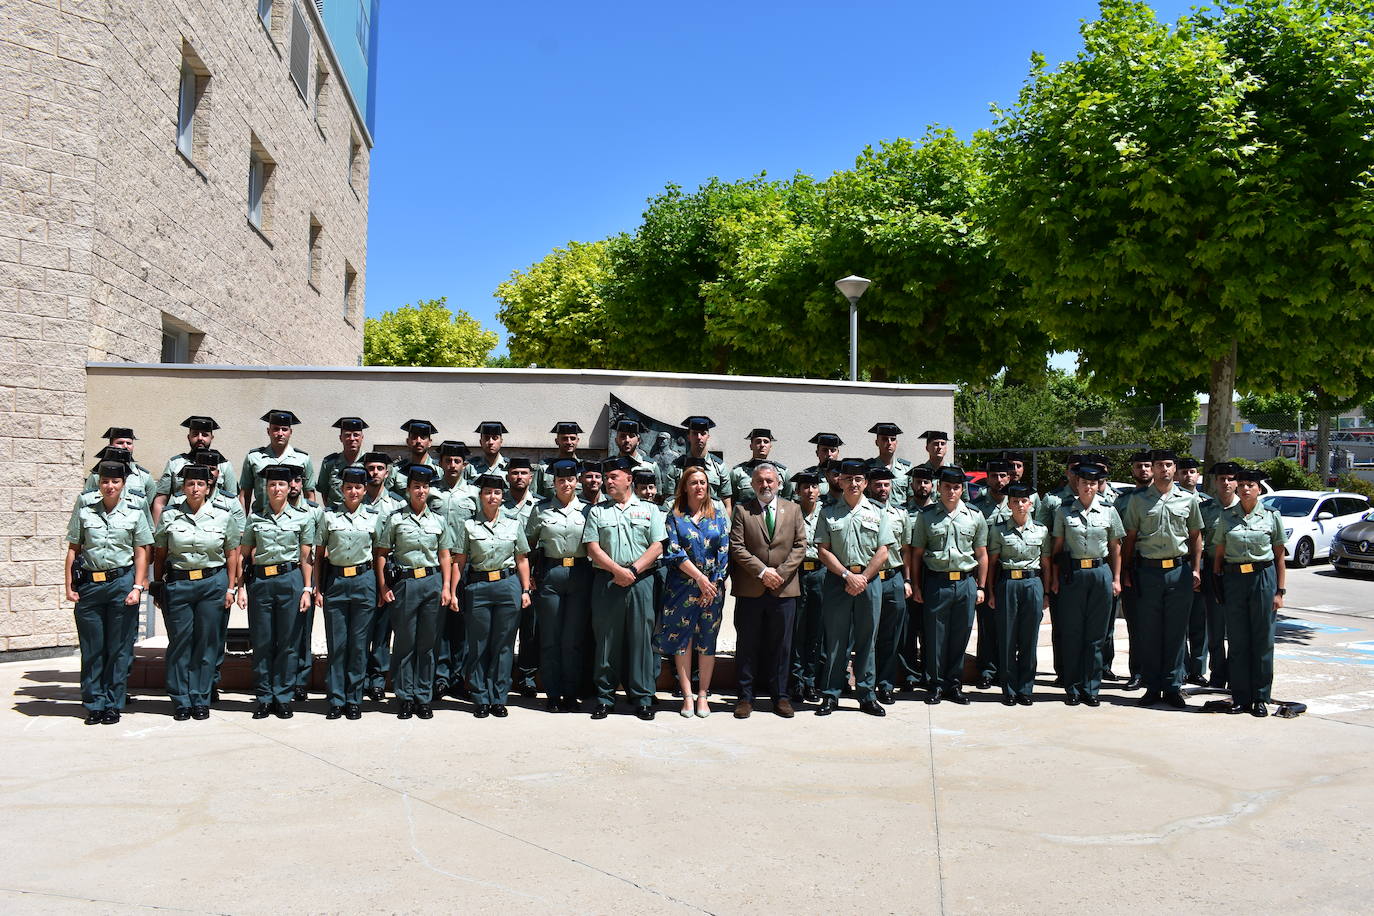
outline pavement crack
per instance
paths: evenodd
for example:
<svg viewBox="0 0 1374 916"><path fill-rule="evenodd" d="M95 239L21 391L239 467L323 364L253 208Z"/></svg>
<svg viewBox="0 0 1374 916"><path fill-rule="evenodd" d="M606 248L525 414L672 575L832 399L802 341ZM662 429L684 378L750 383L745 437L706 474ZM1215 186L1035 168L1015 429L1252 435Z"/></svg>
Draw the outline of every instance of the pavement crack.
<svg viewBox="0 0 1374 916"><path fill-rule="evenodd" d="M937 866L939 912L943 915L946 911L945 899L946 891L939 811L939 799L935 761L933 713L929 704L926 709L928 718L927 730L930 766L930 776L933 820Z"/></svg>
<svg viewBox="0 0 1374 916"><path fill-rule="evenodd" d="M217 911L188 909L181 907L91 897L9 887L0 887L0 893L5 893L62 900L79 901L94 904L182 913L213 914L217 916L228 916Z"/></svg>

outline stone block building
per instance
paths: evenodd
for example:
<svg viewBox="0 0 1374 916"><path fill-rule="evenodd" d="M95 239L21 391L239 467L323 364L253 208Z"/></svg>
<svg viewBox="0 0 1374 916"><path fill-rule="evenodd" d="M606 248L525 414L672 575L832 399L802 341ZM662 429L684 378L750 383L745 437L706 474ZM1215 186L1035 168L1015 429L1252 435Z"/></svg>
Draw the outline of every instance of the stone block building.
<svg viewBox="0 0 1374 916"><path fill-rule="evenodd" d="M61 594L63 539L68 512L86 472L87 365L94 362L266 365L358 365L362 346L371 133L358 96L368 88L351 85L324 22L324 0L0 0L0 460L0 653L75 644L73 617ZM363 30L338 40L369 41Z"/></svg>

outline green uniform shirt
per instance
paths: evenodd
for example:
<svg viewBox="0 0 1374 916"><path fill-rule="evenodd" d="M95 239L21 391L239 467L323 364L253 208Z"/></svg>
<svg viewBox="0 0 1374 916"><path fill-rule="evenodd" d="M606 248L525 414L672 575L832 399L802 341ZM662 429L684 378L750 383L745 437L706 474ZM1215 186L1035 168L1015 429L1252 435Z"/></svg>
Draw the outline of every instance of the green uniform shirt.
<svg viewBox="0 0 1374 916"><path fill-rule="evenodd" d="M582 538L589 504L575 496L565 508L554 496L540 500L528 517L526 528L527 540L531 547L542 551L546 559L562 559L572 557L586 557L586 551Z"/></svg>
<svg viewBox="0 0 1374 916"><path fill-rule="evenodd" d="M1096 495L1087 509L1077 497L1071 502L1060 505L1056 510L1051 530L1053 538L1064 538L1064 551L1073 559L1099 559L1107 557L1109 540L1122 538L1125 534L1116 508L1105 505Z"/></svg>
<svg viewBox="0 0 1374 916"><path fill-rule="evenodd" d="M704 469L707 475L709 488L713 499L722 501L732 497L730 474L728 470L720 459L708 453L706 457L707 464ZM687 456L683 454L676 457L663 477L659 489L665 500L671 502L675 496L677 485L683 473L683 462Z"/></svg>
<svg viewBox="0 0 1374 916"><path fill-rule="evenodd" d="M314 544L317 524L315 512L286 503L279 514L273 514L269 506L265 505L250 515L240 538L240 546L255 549L251 561L254 565L266 565L299 562L301 547Z"/></svg>
<svg viewBox="0 0 1374 916"><path fill-rule="evenodd" d="M516 555L528 554L529 543L525 533L523 520L516 515L500 511L494 521L488 521L484 515L463 520L454 532L454 553L466 555L469 567L478 572L499 570L514 567Z"/></svg>
<svg viewBox="0 0 1374 916"><path fill-rule="evenodd" d="M809 515L803 515L806 538L805 559L818 559L818 550L816 542L816 529L821 513L819 500Z"/></svg>
<svg viewBox="0 0 1374 916"><path fill-rule="evenodd" d="M182 490L180 472L190 461L188 454L182 453L173 456L169 459L156 486L156 494L170 497L180 494ZM237 477L229 461L225 460L218 464L219 476L215 487L224 493L238 494Z"/></svg>
<svg viewBox="0 0 1374 916"><path fill-rule="evenodd" d="M327 551L328 563L334 566L356 566L372 560L377 538L377 531L381 521L378 514L367 509L360 504L355 512L349 513L341 505L325 510L317 519L313 543Z"/></svg>
<svg viewBox="0 0 1374 916"><path fill-rule="evenodd" d="M227 552L238 547L243 530L243 522L241 517L207 500L196 513L192 513L184 502L175 506L169 505L162 515L154 535L154 546L167 550L167 563L170 568L179 570L202 569L225 565Z"/></svg>
<svg viewBox="0 0 1374 916"><path fill-rule="evenodd" d="M999 502L994 502L990 492L986 492L970 505L982 514L987 521L990 528L998 522L1009 519L1011 515L1008 499L1004 496Z"/></svg>
<svg viewBox="0 0 1374 916"><path fill-rule="evenodd" d="M1204 528L1204 535L1203 544L1204 554L1209 556L1213 555L1215 546L1214 535L1219 520L1222 515L1234 511L1239 504L1239 498L1233 495L1231 504L1223 506L1219 498L1212 497L1202 502L1201 506Z"/></svg>
<svg viewBox="0 0 1374 916"><path fill-rule="evenodd" d="M1053 542L1048 528L1029 518L1024 526L1018 528L1011 518L1007 517L992 524L989 528L987 550L990 555L997 555L1002 569L1040 570L1041 559L1050 556Z"/></svg>
<svg viewBox="0 0 1374 916"><path fill-rule="evenodd" d="M384 516L388 515L393 511L404 506L401 502L397 500L383 488L374 499L370 499L365 491L361 503L363 508L370 512Z"/></svg>
<svg viewBox="0 0 1374 916"><path fill-rule="evenodd" d="M329 507L342 503L341 478L341 471L348 467L363 467L361 460L362 453L361 449L353 461L346 462L342 452L330 453L323 459L314 488L319 495L322 505Z"/></svg>
<svg viewBox="0 0 1374 916"><path fill-rule="evenodd" d="M157 492L156 485L149 471L140 465L134 464L129 475L126 479L124 491L132 495L144 498L149 505ZM93 471L88 474L83 490L83 493L98 492L100 479L98 473Z"/></svg>
<svg viewBox="0 0 1374 916"><path fill-rule="evenodd" d="M313 461L306 452L297 449L288 444L280 457L274 455L270 446L261 446L250 451L245 457L239 479L239 489L252 491L253 496L249 509L266 504L266 481L260 477L261 470L269 465L279 464L303 468L303 479L307 488L313 487L312 483L316 478Z"/></svg>
<svg viewBox="0 0 1374 916"><path fill-rule="evenodd" d="M841 564L847 567L857 566L866 567L880 546L887 546L890 553L898 544L897 533L893 531L889 515L864 496L852 508L843 500L820 510L815 533L815 540L818 545L827 545Z"/></svg>
<svg viewBox="0 0 1374 916"><path fill-rule="evenodd" d="M222 492L217 488L208 495L206 502L226 511L237 517L241 526L246 523L246 514L240 501ZM185 494L179 494L170 498L167 506L180 506L185 504Z"/></svg>
<svg viewBox="0 0 1374 916"><path fill-rule="evenodd" d="M988 524L983 515L960 500L953 512L948 512L941 501L937 500L921 511L913 526L910 543L913 548L923 548L925 552L922 561L931 572L969 572L977 567L976 548L987 546Z"/></svg>
<svg viewBox="0 0 1374 916"><path fill-rule="evenodd" d="M92 505L79 505L72 510L68 526L67 539L69 543L79 545L87 568L100 571L122 568L133 563L134 547L152 545L153 537L150 522L141 508L134 503L121 500L107 513L101 500Z"/></svg>
<svg viewBox="0 0 1374 916"><path fill-rule="evenodd" d="M890 502L903 506L910 494L911 486L911 480L909 474L913 466L911 462L905 459L894 457L892 464L886 465L875 456L866 460L868 468L876 468L882 466L889 467L895 476L892 481Z"/></svg>
<svg viewBox="0 0 1374 916"><path fill-rule="evenodd" d="M489 462L484 454L480 454L465 465L464 470L464 477L469 483L473 482L480 476L487 473L493 473L505 478L508 468L509 459L503 454L499 454L495 462Z"/></svg>
<svg viewBox="0 0 1374 916"><path fill-rule="evenodd" d="M730 487L734 499L741 502L756 498L756 494L752 486L752 477L754 468L760 463L769 463L776 467L780 482L779 494L783 494L790 487L788 470L786 465L769 458L764 462L749 460L738 464L731 468L729 473Z"/></svg>
<svg viewBox="0 0 1374 916"><path fill-rule="evenodd" d="M389 468L383 486L386 490L390 492L403 504L407 501L406 493L408 484L408 476L407 472L412 463L409 453L394 461ZM426 453L423 464L433 469L436 474L436 480L441 478L442 474L437 462ZM465 477L467 467L465 464Z"/></svg>
<svg viewBox="0 0 1374 916"><path fill-rule="evenodd" d="M441 517L425 509L417 515L407 506L398 509L381 521L378 529L377 548L391 551L391 559L403 569L438 566L439 550L452 550L454 546L453 528Z"/></svg>
<svg viewBox="0 0 1374 916"><path fill-rule="evenodd" d="M904 564L901 549L902 539L905 534L908 521L908 516L902 505L893 498L881 503L875 499L869 498L870 502L881 510L887 517L888 522L895 544L889 547L888 557L883 568L887 570L903 570Z"/></svg>
<svg viewBox="0 0 1374 916"><path fill-rule="evenodd" d="M829 483L825 473L820 469L819 465L812 465L803 469L803 473L815 474L819 479L818 505L822 505L826 503L830 490ZM789 481L789 485L794 493L796 488Z"/></svg>
<svg viewBox="0 0 1374 916"><path fill-rule="evenodd" d="M557 460L572 460L581 463L581 459L574 454L570 459L560 455L547 459L541 464L534 468L533 480L530 487L530 492L535 494L539 498L549 497L553 495L555 476L548 470L548 466Z"/></svg>
<svg viewBox="0 0 1374 916"><path fill-rule="evenodd" d="M583 545L596 542L614 563L625 567L636 560L653 544L666 540L665 514L652 504L632 496L626 504L606 502L590 507L582 537Z"/></svg>
<svg viewBox="0 0 1374 916"><path fill-rule="evenodd" d="M1056 512L1060 506L1078 498L1066 483L1056 490L1046 494L1039 502L1034 517L1037 522L1052 529Z"/></svg>
<svg viewBox="0 0 1374 916"><path fill-rule="evenodd" d="M1227 564L1270 561L1274 559L1277 551L1282 550L1286 541L1281 514L1258 503L1248 515L1241 510L1238 501L1236 506L1220 515L1212 536L1213 547L1224 546L1224 559Z"/></svg>
<svg viewBox="0 0 1374 916"><path fill-rule="evenodd" d="M1201 531L1203 524L1199 500L1196 495L1171 484L1169 491L1162 493L1153 485L1131 496L1122 517L1125 530L1137 533L1136 550L1142 557L1149 559L1166 559L1179 557L1187 553L1189 533Z"/></svg>
<svg viewBox="0 0 1374 916"><path fill-rule="evenodd" d="M509 492L503 504L503 511L516 517L520 520L522 528L534 510L539 501L532 491L527 491L526 495L517 502Z"/></svg>
<svg viewBox="0 0 1374 916"><path fill-rule="evenodd" d="M455 498L463 502L469 502L475 509L479 492L476 488L470 486L462 479L455 485L451 486L440 480L431 486L427 504L431 511L443 515L447 514L450 502Z"/></svg>

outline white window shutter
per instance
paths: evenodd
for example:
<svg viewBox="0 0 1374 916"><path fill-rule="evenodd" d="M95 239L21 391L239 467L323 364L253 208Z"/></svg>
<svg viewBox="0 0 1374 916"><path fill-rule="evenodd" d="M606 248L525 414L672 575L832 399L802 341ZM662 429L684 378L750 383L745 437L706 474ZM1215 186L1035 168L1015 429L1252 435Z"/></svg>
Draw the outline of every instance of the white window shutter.
<svg viewBox="0 0 1374 916"><path fill-rule="evenodd" d="M311 51L311 36L306 18L298 5L293 3L292 10L292 22L290 46L290 74L303 98L308 98L309 89Z"/></svg>

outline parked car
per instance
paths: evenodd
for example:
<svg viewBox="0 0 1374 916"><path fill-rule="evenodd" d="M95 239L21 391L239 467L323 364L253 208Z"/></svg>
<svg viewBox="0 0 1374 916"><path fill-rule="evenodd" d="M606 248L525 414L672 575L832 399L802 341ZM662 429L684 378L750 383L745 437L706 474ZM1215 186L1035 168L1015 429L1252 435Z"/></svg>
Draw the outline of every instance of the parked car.
<svg viewBox="0 0 1374 916"><path fill-rule="evenodd" d="M1330 557L1333 569L1339 574L1344 575L1355 573L1374 573L1374 510L1352 523L1347 525L1339 530L1331 548Z"/></svg>
<svg viewBox="0 0 1374 916"><path fill-rule="evenodd" d="M1261 498L1264 505L1278 511L1283 518L1288 565L1299 568L1307 567L1314 560L1330 556L1337 530L1361 520L1370 510L1368 498L1358 494L1308 490L1278 490Z"/></svg>

